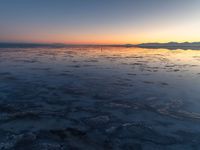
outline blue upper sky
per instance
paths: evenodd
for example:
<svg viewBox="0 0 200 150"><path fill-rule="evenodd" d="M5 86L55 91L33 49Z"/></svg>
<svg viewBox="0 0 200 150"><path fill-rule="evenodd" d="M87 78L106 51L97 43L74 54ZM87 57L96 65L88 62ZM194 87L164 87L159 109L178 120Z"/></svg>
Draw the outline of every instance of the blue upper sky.
<svg viewBox="0 0 200 150"><path fill-rule="evenodd" d="M195 41L200 39L200 29L196 28L200 25L200 12L199 8L200 4L200 0L0 0L0 41L5 42L44 42L79 43L131 43L150 42L157 41L161 42L170 41Z"/></svg>

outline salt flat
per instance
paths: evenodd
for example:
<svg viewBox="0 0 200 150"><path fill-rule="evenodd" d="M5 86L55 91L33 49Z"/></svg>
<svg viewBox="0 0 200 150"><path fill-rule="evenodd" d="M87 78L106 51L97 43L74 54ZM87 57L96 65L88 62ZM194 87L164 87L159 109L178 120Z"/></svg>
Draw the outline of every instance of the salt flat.
<svg viewBox="0 0 200 150"><path fill-rule="evenodd" d="M200 149L200 80L200 50L181 50L153 49L117 47L82 47L78 47L46 48L45 47L23 48L0 48L0 149L5 150L20 150L35 149L39 150L50 149L54 150L79 149L110 149L116 149L153 150L157 149L168 150Z"/></svg>

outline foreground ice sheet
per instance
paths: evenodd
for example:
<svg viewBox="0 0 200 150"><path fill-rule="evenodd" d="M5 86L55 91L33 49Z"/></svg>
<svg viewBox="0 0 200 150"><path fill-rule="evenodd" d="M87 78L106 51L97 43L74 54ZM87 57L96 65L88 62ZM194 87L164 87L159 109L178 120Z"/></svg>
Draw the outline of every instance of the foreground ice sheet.
<svg viewBox="0 0 200 150"><path fill-rule="evenodd" d="M200 51L190 50L141 49L137 48L106 47L68 47L64 48L0 48L0 150L60 150L75 149L100 150L104 149L129 150L200 150Z"/></svg>

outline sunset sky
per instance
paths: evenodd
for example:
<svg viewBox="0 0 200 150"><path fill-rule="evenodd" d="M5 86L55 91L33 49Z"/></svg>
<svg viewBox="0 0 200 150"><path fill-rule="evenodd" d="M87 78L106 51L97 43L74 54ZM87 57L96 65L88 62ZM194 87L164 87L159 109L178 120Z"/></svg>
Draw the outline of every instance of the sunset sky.
<svg viewBox="0 0 200 150"><path fill-rule="evenodd" d="M0 42L18 42L51 43L82 44L117 44L153 42L167 42L174 41L179 42L190 41L200 41L200 0L0 0Z"/></svg>

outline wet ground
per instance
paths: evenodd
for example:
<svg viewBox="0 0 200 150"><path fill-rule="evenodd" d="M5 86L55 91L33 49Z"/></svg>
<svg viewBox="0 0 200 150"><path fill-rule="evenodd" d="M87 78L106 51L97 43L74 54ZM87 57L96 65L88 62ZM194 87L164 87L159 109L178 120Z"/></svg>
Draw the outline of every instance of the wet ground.
<svg viewBox="0 0 200 150"><path fill-rule="evenodd" d="M200 51L196 50L177 50L130 48L116 47L77 47L55 48L41 48L0 48L0 150L101 150L180 150L200 150Z"/></svg>

